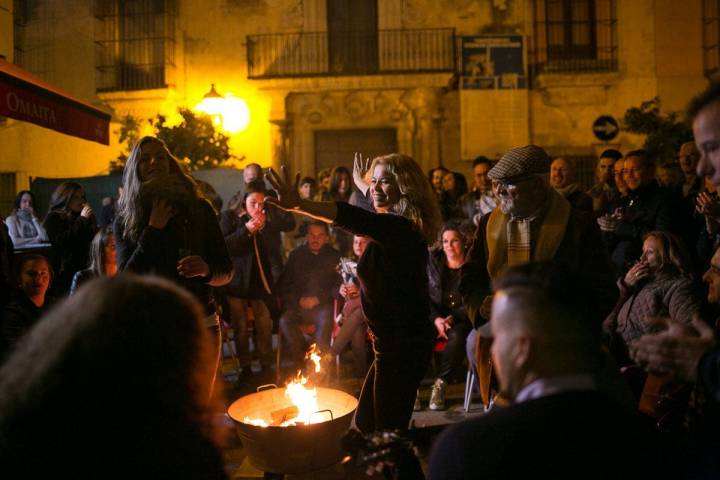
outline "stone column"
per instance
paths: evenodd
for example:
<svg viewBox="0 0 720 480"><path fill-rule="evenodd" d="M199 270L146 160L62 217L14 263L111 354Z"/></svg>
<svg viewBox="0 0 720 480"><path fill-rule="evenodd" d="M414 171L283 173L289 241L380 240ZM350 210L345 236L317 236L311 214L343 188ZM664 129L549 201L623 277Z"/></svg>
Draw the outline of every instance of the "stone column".
<svg viewBox="0 0 720 480"><path fill-rule="evenodd" d="M438 119L442 120L441 103L441 99L443 94L442 89L436 88L423 87L414 90L410 96L409 101L416 120L415 147L413 154L415 158L423 169L427 170L439 164L439 137L441 134L440 130L437 126Z"/></svg>
<svg viewBox="0 0 720 480"><path fill-rule="evenodd" d="M281 164L287 164L289 158L291 122L286 119L278 119L274 120L270 120L271 128L272 154L272 166L277 172Z"/></svg>

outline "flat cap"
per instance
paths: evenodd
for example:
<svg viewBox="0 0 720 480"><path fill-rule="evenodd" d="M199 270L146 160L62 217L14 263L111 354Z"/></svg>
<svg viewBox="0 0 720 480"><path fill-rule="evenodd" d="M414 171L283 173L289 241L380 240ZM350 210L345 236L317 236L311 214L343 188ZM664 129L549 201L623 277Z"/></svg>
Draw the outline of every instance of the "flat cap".
<svg viewBox="0 0 720 480"><path fill-rule="evenodd" d="M535 174L547 174L550 169L551 159L541 147L534 145L528 145L523 147L519 147L512 149L503 155L493 168L488 173L488 177L492 180L505 180L521 176Z"/></svg>

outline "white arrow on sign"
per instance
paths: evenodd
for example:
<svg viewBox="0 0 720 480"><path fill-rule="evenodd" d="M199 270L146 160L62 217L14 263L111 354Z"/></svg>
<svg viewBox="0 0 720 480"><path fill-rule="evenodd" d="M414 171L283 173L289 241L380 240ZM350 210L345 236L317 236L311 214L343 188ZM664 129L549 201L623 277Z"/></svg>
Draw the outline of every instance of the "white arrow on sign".
<svg viewBox="0 0 720 480"><path fill-rule="evenodd" d="M616 132L619 128L610 122L606 122L603 124L594 126L593 129L595 131L604 133L605 135L609 135Z"/></svg>

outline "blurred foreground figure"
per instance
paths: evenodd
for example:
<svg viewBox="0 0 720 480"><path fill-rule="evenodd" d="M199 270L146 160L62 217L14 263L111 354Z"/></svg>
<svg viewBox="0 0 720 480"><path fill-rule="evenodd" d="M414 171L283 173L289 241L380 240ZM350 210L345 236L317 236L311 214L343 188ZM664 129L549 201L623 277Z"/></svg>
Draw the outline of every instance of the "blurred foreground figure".
<svg viewBox="0 0 720 480"><path fill-rule="evenodd" d="M44 317L25 337L0 371L0 470L6 478L109 478L114 479L143 478L225 479L225 474L215 432L209 420L211 409L208 399L214 368L201 307L188 293L162 279L124 276L92 280L63 304Z"/></svg>

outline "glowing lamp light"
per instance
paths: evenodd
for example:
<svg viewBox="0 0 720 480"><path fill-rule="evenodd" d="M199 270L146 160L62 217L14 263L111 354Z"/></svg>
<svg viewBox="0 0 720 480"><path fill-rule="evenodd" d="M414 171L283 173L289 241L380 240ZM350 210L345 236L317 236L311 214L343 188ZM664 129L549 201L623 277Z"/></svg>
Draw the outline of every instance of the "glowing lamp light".
<svg viewBox="0 0 720 480"><path fill-rule="evenodd" d="M203 100L196 106L196 110L207 114L212 117L214 125L230 133L235 133L240 132L246 129L250 120L250 113L246 102L240 98L230 96L226 98L217 92L214 84L211 84L211 90L203 96Z"/></svg>

